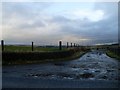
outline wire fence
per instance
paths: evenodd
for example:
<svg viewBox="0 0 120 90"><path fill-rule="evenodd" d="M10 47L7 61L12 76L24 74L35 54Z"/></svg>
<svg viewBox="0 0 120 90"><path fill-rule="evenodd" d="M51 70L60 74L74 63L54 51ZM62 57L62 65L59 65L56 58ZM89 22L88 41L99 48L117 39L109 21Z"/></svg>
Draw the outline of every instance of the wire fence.
<svg viewBox="0 0 120 90"><path fill-rule="evenodd" d="M27 46L29 45L5 45L5 41L3 40L1 40L1 48L2 52L7 51L16 51L14 50L19 51L38 51L42 50L45 51L43 50L47 51L47 49L51 51L52 50L61 50L59 51L67 49L73 49L81 47L80 46L79 44L66 42L66 45L62 45L62 41L58 41L58 46L46 46L48 45L44 46L38 46L34 44L36 43L32 42L31 41L31 45Z"/></svg>

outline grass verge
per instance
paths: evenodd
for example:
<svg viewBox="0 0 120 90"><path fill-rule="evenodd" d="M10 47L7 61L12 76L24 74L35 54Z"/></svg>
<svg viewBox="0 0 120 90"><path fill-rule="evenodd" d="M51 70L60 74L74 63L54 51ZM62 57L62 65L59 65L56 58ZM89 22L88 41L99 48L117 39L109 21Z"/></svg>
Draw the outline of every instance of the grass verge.
<svg viewBox="0 0 120 90"><path fill-rule="evenodd" d="M108 51L107 51L106 55L107 53L107 55L120 61L120 55L115 54L114 52Z"/></svg>
<svg viewBox="0 0 120 90"><path fill-rule="evenodd" d="M29 64L33 64L40 63L38 64L43 63L55 62L66 61L73 60L79 58L87 52L88 51L83 52L79 52L81 51L77 52L67 57L62 58L64 57L60 58L51 59L37 60L23 60L25 61L21 60L18 60L14 62L13 61L8 63L9 62L7 62L2 65L18 65Z"/></svg>

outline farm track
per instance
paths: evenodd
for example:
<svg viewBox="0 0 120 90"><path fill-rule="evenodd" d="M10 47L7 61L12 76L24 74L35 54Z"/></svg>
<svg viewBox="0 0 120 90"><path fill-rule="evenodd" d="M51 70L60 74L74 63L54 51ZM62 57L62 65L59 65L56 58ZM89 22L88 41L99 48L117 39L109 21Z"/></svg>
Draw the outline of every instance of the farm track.
<svg viewBox="0 0 120 90"><path fill-rule="evenodd" d="M93 51L87 53L80 58L75 60L69 61L58 62L52 63L42 64L24 65L6 66L3 67L3 87L10 88L10 87L15 88L13 87L22 88L63 88L104 88L118 88L118 83L120 79L119 72L120 68L118 66L118 61L111 58L107 56L104 52L100 51Z"/></svg>

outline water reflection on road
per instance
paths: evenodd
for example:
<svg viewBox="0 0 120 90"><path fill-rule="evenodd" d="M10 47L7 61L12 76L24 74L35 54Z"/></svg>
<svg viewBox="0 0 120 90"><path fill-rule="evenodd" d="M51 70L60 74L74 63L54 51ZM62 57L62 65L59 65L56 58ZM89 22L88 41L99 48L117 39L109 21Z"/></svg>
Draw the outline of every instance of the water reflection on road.
<svg viewBox="0 0 120 90"><path fill-rule="evenodd" d="M70 61L58 62L43 64L24 65L8 66L3 67L3 77L5 81L5 78L10 78L12 77L17 78L21 77L28 78L49 79L62 80L60 79L79 80L114 80L118 81L119 79L118 70L119 72L120 68L118 66L118 61L111 58L107 56L104 52L98 51L92 51L87 53L80 58L75 60Z"/></svg>

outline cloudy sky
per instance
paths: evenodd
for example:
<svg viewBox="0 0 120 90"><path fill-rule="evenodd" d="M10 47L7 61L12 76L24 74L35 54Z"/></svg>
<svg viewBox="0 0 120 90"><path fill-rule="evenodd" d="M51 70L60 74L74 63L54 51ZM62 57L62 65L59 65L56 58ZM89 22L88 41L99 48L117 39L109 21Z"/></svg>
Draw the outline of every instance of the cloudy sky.
<svg viewBox="0 0 120 90"><path fill-rule="evenodd" d="M37 44L42 45L50 44L55 45L57 45L59 40L62 40L64 45L66 42L70 42L77 43L83 45L97 44L110 43L118 42L118 3L116 2L88 2L38 2L3 2L2 5L2 36L6 43L11 44L16 44L20 43L24 44L28 44L32 41L33 41Z"/></svg>

